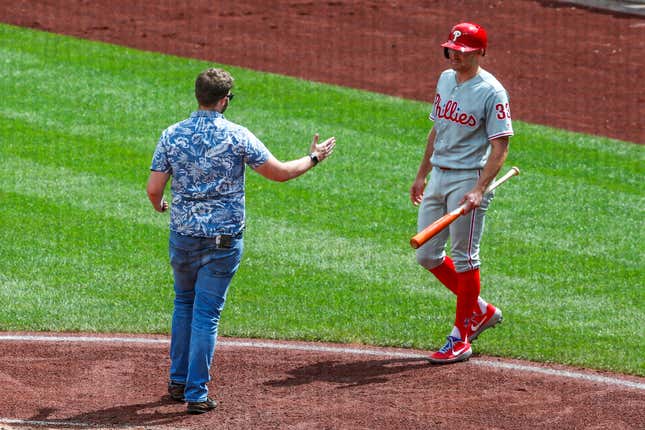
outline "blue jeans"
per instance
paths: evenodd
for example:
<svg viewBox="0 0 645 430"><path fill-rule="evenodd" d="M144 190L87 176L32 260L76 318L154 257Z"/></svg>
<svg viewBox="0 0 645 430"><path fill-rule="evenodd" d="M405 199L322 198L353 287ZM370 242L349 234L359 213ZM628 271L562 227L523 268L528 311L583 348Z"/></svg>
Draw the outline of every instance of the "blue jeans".
<svg viewBox="0 0 645 430"><path fill-rule="evenodd" d="M241 236L233 240L230 249L218 249L214 239L179 235L171 230L169 242L170 263L173 269L175 297L172 323L170 353L171 364L170 371L170 381L185 385L185 401L190 402L201 402L207 399L208 391L207 384L210 380L210 369L215 349L220 315L225 303L227 291L231 281L239 266L243 250L243 240Z"/></svg>

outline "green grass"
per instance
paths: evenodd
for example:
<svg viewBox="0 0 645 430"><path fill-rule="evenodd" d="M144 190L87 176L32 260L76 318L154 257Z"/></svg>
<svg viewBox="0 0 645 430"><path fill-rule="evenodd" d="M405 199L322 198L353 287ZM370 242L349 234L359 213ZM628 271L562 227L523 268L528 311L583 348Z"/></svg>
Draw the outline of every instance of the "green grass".
<svg viewBox="0 0 645 430"><path fill-rule="evenodd" d="M151 156L162 128L186 117L195 107L192 90L195 75L211 64L0 25L0 82L3 88L0 109L0 294L0 330L32 330L167 333L172 305L172 278L167 259L167 215L156 214L148 204L145 188ZM235 98L226 117L250 128L282 160L305 155L313 133L338 137L335 155L305 176L284 184L272 183L250 171L247 176L247 228L244 261L232 285L219 333L229 336L317 340L436 349L451 328L455 298L416 263L408 241L415 231L417 210L408 201L408 191L424 149L430 105L227 66L236 78ZM573 365L645 375L643 265L643 146L517 122L507 166L518 165L523 173L500 188L489 213L483 247L483 296L504 309L505 323L476 342L477 353Z"/></svg>

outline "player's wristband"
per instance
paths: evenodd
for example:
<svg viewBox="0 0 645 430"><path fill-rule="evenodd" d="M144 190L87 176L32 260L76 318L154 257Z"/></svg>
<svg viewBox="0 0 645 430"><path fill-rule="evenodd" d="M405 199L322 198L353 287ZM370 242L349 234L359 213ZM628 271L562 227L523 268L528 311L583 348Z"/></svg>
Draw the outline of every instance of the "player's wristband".
<svg viewBox="0 0 645 430"><path fill-rule="evenodd" d="M317 156L315 152L313 152L309 154L309 156L312 161L315 167L319 162L318 156Z"/></svg>

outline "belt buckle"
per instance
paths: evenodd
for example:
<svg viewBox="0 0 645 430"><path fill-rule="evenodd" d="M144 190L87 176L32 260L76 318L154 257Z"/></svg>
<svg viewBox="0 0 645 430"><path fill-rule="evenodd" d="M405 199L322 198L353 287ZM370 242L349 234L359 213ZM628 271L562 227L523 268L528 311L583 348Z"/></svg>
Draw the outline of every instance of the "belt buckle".
<svg viewBox="0 0 645 430"><path fill-rule="evenodd" d="M215 239L215 243L217 248L220 249L228 249L232 247L232 235L217 235Z"/></svg>

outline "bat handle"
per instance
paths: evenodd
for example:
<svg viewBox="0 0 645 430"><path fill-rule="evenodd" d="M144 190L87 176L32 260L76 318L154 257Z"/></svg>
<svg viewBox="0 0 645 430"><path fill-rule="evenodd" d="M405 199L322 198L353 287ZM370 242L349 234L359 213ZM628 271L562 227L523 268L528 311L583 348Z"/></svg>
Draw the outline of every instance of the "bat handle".
<svg viewBox="0 0 645 430"><path fill-rule="evenodd" d="M508 171L508 172L498 179L493 181L487 188L485 191L485 194L489 193L512 177L520 174L520 169L514 166Z"/></svg>

